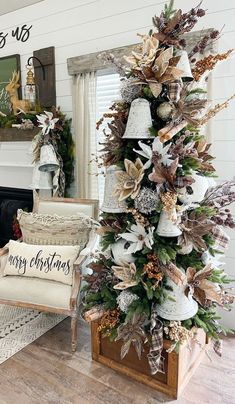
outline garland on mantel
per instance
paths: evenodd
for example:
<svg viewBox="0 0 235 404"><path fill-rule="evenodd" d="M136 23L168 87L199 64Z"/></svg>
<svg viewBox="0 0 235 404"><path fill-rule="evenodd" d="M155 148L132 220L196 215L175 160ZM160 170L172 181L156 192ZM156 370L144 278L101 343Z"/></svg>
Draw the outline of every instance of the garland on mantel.
<svg viewBox="0 0 235 404"><path fill-rule="evenodd" d="M63 170L65 177L65 196L69 196L69 189L74 179L74 175L75 147L71 131L71 119L67 119L65 114L59 108L57 109L53 107L51 111L53 114L53 118L58 119L57 123L54 128L54 129L50 131L50 136L53 140L57 149L58 153L61 157L63 162ZM22 131L29 129L29 130L39 126L37 115L43 114L45 111L40 111L36 113L22 113L17 115L13 115L0 116L0 128L10 128L15 127Z"/></svg>
<svg viewBox="0 0 235 404"><path fill-rule="evenodd" d="M117 60L111 58L122 77L121 100L116 102L97 124L99 125L108 120L100 163L106 167L106 179L109 187L105 194L102 217L100 222L101 250L94 255L94 262L89 266L93 271L92 275L86 277L84 304L84 316L87 321L99 320L99 331L113 340L122 340L121 359L126 355L132 343L140 359L144 343L149 342L149 363L152 374L162 370L161 353L163 337L172 340L172 349L178 349L179 345L195 335L196 328L201 328L215 341L214 350L221 355L220 334L228 331L218 322L217 305L229 311L234 300L232 289L226 285L231 281L225 272L219 259L230 241L223 228L235 228L235 222L227 206L235 201L235 179L217 186L213 179L216 175L206 138L200 132L200 127L216 114L228 106L230 99L213 107L208 103L205 90L202 86L203 80L218 62L228 57L232 51L221 54L203 56L208 46L219 37L219 32L214 30L199 39L189 53L185 49L187 45L182 35L192 29L200 18L205 15L205 11L198 6L185 13L174 9L172 0L160 15L153 18L154 29L146 35L140 35L142 43L138 50L125 58L129 65L128 69ZM178 306L179 318L175 311ZM139 131L145 125L145 130Z"/></svg>

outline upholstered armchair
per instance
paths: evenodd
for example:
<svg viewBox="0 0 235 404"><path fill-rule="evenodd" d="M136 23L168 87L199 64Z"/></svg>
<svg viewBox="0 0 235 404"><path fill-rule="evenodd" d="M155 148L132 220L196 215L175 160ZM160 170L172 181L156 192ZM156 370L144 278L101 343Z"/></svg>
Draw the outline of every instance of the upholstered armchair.
<svg viewBox="0 0 235 404"><path fill-rule="evenodd" d="M63 283L34 277L12 276L4 276L3 272L6 261L7 263L8 249L7 245L0 250L1 271L0 284L0 304L5 304L36 309L40 311L64 314L71 317L71 339L72 351L76 351L77 343L78 302L83 267L89 262L91 250L93 250L97 240L95 231L93 228L89 233L89 239L86 245L79 254L73 265L73 278L72 285L68 285ZM70 216L78 213L86 215L93 219L97 219L98 211L98 201L85 199L53 198L46 200L38 200L36 203L36 209L39 214L56 214L62 216Z"/></svg>

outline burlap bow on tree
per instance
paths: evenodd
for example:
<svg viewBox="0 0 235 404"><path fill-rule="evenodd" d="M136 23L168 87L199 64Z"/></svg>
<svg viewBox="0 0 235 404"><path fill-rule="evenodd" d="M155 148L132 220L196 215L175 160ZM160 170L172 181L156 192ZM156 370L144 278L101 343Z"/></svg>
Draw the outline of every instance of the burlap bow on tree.
<svg viewBox="0 0 235 404"><path fill-rule="evenodd" d="M155 374L158 372L165 373L164 368L164 358L162 357L163 343L163 325L161 321L159 319L157 313L156 306L152 305L151 320L150 330L151 338L151 343L149 352L148 356L148 360L151 371L151 374Z"/></svg>

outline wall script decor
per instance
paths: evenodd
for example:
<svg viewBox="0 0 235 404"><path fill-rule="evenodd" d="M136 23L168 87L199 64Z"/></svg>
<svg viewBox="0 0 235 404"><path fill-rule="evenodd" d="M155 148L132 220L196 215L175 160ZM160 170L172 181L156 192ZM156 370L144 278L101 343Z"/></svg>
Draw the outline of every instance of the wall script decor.
<svg viewBox="0 0 235 404"><path fill-rule="evenodd" d="M29 39L30 33L30 31L32 27L32 25L28 27L27 26L25 23L24 25L20 26L19 26L11 31L11 37L15 38L18 41L25 42ZM8 33L0 32L0 49L4 48L7 42L7 36L10 34Z"/></svg>

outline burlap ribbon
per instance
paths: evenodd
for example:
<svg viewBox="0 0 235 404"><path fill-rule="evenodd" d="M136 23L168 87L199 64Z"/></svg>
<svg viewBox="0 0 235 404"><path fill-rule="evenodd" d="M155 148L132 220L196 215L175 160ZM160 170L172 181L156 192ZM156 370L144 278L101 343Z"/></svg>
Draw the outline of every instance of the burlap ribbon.
<svg viewBox="0 0 235 404"><path fill-rule="evenodd" d="M157 313L156 306L152 305L151 320L150 330L151 338L151 344L148 356L148 360L151 371L151 374L155 374L158 372L165 373L164 370L164 358L162 357L163 341L163 325L161 321L159 319Z"/></svg>
<svg viewBox="0 0 235 404"><path fill-rule="evenodd" d="M222 227L223 226L216 225L212 230L212 236L215 242L215 245L219 247L221 247L225 249L227 248L230 240L230 238L225 232Z"/></svg>
<svg viewBox="0 0 235 404"><path fill-rule="evenodd" d="M214 338L213 343L213 349L216 354L220 357L222 356L222 341L221 339L215 340Z"/></svg>

